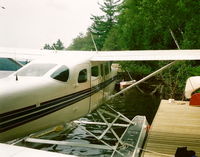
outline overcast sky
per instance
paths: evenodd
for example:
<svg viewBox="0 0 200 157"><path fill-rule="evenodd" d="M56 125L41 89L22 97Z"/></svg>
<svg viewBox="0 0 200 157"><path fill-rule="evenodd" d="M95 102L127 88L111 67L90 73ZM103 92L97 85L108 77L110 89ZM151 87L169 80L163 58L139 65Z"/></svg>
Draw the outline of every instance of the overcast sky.
<svg viewBox="0 0 200 157"><path fill-rule="evenodd" d="M88 27L91 25L92 21L90 20L91 14L96 15L102 14L99 8L98 2L102 3L102 0L0 0L0 6L7 8L5 9L0 8L0 47L25 48L41 49L45 43L51 44L59 39L63 42L66 48L72 41L72 39L76 37L80 32L85 33Z"/></svg>

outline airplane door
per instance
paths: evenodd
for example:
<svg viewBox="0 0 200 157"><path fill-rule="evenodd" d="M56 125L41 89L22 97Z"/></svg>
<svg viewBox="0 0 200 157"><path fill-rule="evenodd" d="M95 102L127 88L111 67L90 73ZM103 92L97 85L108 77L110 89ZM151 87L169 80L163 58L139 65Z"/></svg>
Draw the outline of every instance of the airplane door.
<svg viewBox="0 0 200 157"><path fill-rule="evenodd" d="M98 63L93 62L91 68L91 89L92 93L91 97L90 112L94 110L102 103L103 99L103 90L102 85L104 78L103 80L103 75L101 75L101 67L99 66L102 66Z"/></svg>
<svg viewBox="0 0 200 157"><path fill-rule="evenodd" d="M111 93L112 89L113 88L109 88L111 87L107 85L107 80L108 82L111 77L110 72L110 63L108 62L104 62L103 65L102 69L103 67L103 77L104 85L105 85L103 89L104 96L103 94L104 100L107 100Z"/></svg>
<svg viewBox="0 0 200 157"><path fill-rule="evenodd" d="M90 102L90 91L91 93L90 85L89 68L90 67L89 64L79 64L75 69L73 78L74 77L73 81L74 81L73 87L76 94L76 103L72 106L74 106L73 109L74 114L78 115L77 116L77 118L82 116L88 113L89 112Z"/></svg>

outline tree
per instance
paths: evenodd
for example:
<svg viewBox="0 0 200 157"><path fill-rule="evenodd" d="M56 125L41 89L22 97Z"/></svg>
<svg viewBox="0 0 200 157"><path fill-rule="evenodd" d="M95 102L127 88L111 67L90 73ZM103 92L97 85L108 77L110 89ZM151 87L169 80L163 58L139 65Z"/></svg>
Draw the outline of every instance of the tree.
<svg viewBox="0 0 200 157"><path fill-rule="evenodd" d="M116 14L118 10L117 8L119 4L120 0L104 0L104 2L103 4L99 4L100 6L100 8L104 14L105 15L97 16L92 15L91 19L93 20L93 24L92 25L89 29L91 33L95 36L96 40L95 40L98 50L101 50L103 47L105 41L109 32L116 22Z"/></svg>
<svg viewBox="0 0 200 157"><path fill-rule="evenodd" d="M43 49L54 50L64 50L65 48L63 44L59 38L57 41L57 42L52 44L52 46L48 45L50 44L45 44L45 47L44 45Z"/></svg>
<svg viewBox="0 0 200 157"><path fill-rule="evenodd" d="M52 47L57 50L64 50L65 48L63 44L59 38L56 43L53 43Z"/></svg>
<svg viewBox="0 0 200 157"><path fill-rule="evenodd" d="M94 52L95 48L95 47L92 41L91 33L89 32L87 32L86 35L85 35L81 33L74 39L73 40L72 44L66 49L69 50L78 50L89 51L93 50Z"/></svg>
<svg viewBox="0 0 200 157"><path fill-rule="evenodd" d="M114 26L109 32L105 41L103 49L106 50L125 50L166 49L177 49L177 46L171 34L172 31L181 49L196 49L200 48L200 28L199 30L200 20L200 1L182 0L125 0L120 10L119 16L117 16L117 22ZM178 95L183 89L185 85L185 80L190 76L195 74L193 73L188 73L192 71L196 74L200 72L198 67L200 63L194 62L181 62L175 66L174 66L167 71L163 72L162 75L157 76L157 82L161 82L165 85L166 93L172 93L173 95L165 95L165 98L174 97ZM167 62L133 62L129 63L123 63L122 66L127 70L131 71L135 78L138 78L138 76L143 77L157 68L162 66Z"/></svg>
<svg viewBox="0 0 200 157"><path fill-rule="evenodd" d="M45 47L44 45L43 49L52 50L52 48L49 44L45 44Z"/></svg>

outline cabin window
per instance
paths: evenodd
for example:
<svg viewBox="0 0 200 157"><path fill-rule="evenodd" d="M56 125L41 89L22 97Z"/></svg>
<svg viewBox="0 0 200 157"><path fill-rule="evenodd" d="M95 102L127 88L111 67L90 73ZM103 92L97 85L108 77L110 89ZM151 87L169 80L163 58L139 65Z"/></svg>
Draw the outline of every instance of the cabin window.
<svg viewBox="0 0 200 157"><path fill-rule="evenodd" d="M98 66L93 66L91 69L92 76L97 77L99 74L99 70Z"/></svg>
<svg viewBox="0 0 200 157"><path fill-rule="evenodd" d="M42 64L30 64L23 69L18 72L17 75L20 76L29 76L38 77L42 76L46 73L51 69L57 65L55 64L44 64L40 63Z"/></svg>
<svg viewBox="0 0 200 157"><path fill-rule="evenodd" d="M105 75L109 74L110 66L109 68L109 64L108 61L105 65Z"/></svg>
<svg viewBox="0 0 200 157"><path fill-rule="evenodd" d="M78 79L78 83L83 83L87 81L87 69L84 69L80 71L79 74Z"/></svg>
<svg viewBox="0 0 200 157"><path fill-rule="evenodd" d="M53 79L64 82L68 82L67 81L69 77L69 69L65 66L64 65L62 66L54 72L51 76Z"/></svg>

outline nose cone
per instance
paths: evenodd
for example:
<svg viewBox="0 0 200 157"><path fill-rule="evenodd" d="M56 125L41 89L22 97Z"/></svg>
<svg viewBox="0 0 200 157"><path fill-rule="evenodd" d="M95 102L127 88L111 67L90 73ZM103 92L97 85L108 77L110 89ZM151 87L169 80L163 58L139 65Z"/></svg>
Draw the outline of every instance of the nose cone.
<svg viewBox="0 0 200 157"><path fill-rule="evenodd" d="M37 103L37 97L36 99L37 89L38 85L41 85L39 80L30 78L22 78L22 77L17 80L15 76L11 76L13 77L9 77L2 79L0 79L0 114L24 107L31 105L33 105Z"/></svg>
<svg viewBox="0 0 200 157"><path fill-rule="evenodd" d="M15 138L24 136L41 129L46 125L48 125L36 120L44 115L49 112L43 113L44 105L39 104L48 100L48 97L44 97L47 95L49 96L49 93L45 91L49 91L52 93L56 93L52 89L51 82L53 82L49 79L43 78L19 77L17 82L15 77L11 76L4 79L0 79L0 141L7 141ZM31 128L33 122L35 124L33 128ZM48 106L45 106L48 110ZM28 122L32 122L31 124Z"/></svg>

